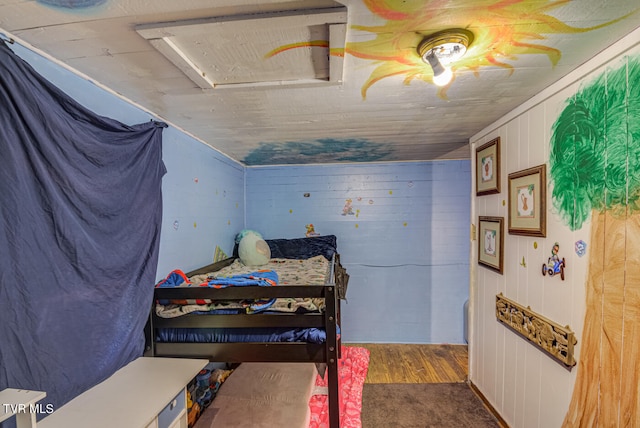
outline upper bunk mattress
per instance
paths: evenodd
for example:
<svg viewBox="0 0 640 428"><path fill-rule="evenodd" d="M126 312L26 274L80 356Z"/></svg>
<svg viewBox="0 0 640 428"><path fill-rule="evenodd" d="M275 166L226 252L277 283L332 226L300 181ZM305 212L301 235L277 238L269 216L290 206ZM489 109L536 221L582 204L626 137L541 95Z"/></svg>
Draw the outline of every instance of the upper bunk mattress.
<svg viewBox="0 0 640 428"><path fill-rule="evenodd" d="M159 301L156 307L156 314L163 318L172 318L190 313L203 314L257 313L266 311L275 312L310 312L321 311L324 307L324 298L279 298L269 302L261 301L222 301L207 299L173 299L166 301ZM275 258L270 260L268 264L260 267L260 271L271 271L277 273L277 285L324 285L330 280L331 264L324 256L320 255L307 259L295 259ZM206 273L189 277L189 281L173 288L182 288L196 286L208 286L218 279L230 278L236 276L256 273L256 267L245 266L237 258L233 263L215 272Z"/></svg>

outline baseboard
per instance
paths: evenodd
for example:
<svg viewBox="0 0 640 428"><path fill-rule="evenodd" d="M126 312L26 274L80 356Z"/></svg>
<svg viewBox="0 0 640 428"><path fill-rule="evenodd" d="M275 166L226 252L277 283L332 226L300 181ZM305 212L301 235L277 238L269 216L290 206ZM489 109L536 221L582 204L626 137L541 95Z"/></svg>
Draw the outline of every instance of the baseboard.
<svg viewBox="0 0 640 428"><path fill-rule="evenodd" d="M497 420L501 428L509 428L509 426L506 422L493 406L490 403L482 393L472 381L468 380L468 383L473 392L480 398L484 405L489 411Z"/></svg>

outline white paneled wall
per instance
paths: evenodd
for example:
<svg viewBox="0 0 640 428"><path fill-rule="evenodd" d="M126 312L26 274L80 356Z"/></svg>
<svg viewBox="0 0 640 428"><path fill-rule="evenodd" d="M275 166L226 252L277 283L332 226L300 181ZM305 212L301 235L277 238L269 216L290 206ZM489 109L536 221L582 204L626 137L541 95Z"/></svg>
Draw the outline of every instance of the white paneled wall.
<svg viewBox="0 0 640 428"><path fill-rule="evenodd" d="M463 305L468 296L470 162L466 161L438 161L440 162L305 166L247 168L247 227L259 231L267 238L292 238L304 236L307 224L313 224L317 233L337 235L342 260L351 276L343 317L343 340L353 342L406 343L463 343ZM344 213L347 200L351 200L351 213Z"/></svg>
<svg viewBox="0 0 640 428"><path fill-rule="evenodd" d="M500 275L477 264L477 243L472 243L471 304L470 378L511 427L534 427L545 428L562 426L572 395L577 369L570 371L495 320L495 295L500 293L562 325L569 325L580 342L585 314L585 287L589 256L579 257L574 250L575 241L582 240L590 244L590 221L574 232L562 223L552 205L551 195L552 185L547 189L547 218L546 237L528 237L508 234L508 174L542 164L548 164L550 139L554 122L565 107L565 102L583 85L604 72L608 64L620 65L628 56L640 55L637 45L640 40L640 32L636 31L530 101L472 138L472 150L497 136L501 137L501 194L472 197L472 219L477 223L478 216L500 216L505 218L504 274ZM551 248L556 241L560 244L560 256L566 258L566 279L541 275L541 266L551 254ZM616 426L615 421L601 421L602 426ZM579 361L581 342L576 349ZM472 178L476 167L472 165Z"/></svg>

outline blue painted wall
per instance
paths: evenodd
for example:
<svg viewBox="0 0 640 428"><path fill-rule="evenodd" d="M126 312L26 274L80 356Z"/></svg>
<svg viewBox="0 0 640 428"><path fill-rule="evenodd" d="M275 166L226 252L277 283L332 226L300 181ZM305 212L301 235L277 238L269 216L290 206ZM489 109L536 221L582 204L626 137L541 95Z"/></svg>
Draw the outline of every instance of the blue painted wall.
<svg viewBox="0 0 640 428"><path fill-rule="evenodd" d="M244 228L244 167L203 144L170 127L164 134L163 159L168 171L163 180L163 219L158 266L158 278L164 277L173 269L180 268L186 272L213 262L215 247L219 246L228 256L232 254L235 235Z"/></svg>
<svg viewBox="0 0 640 428"><path fill-rule="evenodd" d="M163 131L163 159L168 172L163 179L163 219L157 275L157 279L163 278L173 269L180 268L186 271L211 263L217 245L228 254L232 253L234 236L244 228L244 167L174 127L170 126ZM101 115L113 118L127 124L141 123L152 119L163 120L148 113L28 49L17 44L9 45L15 53L25 60L42 75L81 104Z"/></svg>
<svg viewBox="0 0 640 428"><path fill-rule="evenodd" d="M262 167L248 168L246 175L247 203L246 226L261 232L267 238L292 238L304 236L306 224L313 224L317 233L336 235L343 263L351 276L347 302L343 307L343 339L347 342L390 343L464 343L463 306L469 295L470 160L414 163ZM346 203L351 198L351 209Z"/></svg>

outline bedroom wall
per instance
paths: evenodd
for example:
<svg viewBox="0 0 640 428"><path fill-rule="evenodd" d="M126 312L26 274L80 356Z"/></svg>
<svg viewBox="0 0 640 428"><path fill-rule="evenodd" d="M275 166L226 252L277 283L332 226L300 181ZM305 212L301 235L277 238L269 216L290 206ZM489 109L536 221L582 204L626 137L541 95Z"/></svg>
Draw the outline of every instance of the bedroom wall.
<svg viewBox="0 0 640 428"><path fill-rule="evenodd" d="M343 263L351 275L347 301L343 306L343 340L347 342L378 343L464 343L463 329L463 305L468 296L470 161L439 161L437 162L264 167L247 167L247 227L259 231L267 238L295 238L305 236L305 225L313 224L317 233L336 235Z"/></svg>
<svg viewBox="0 0 640 428"><path fill-rule="evenodd" d="M172 125L163 131L163 160L168 172L163 178L163 220L157 274L157 280L163 278L172 270L178 268L188 271L212 262L217 245L227 254L231 255L235 234L244 228L244 167ZM35 51L15 43L9 47L46 78L81 104L101 115L113 118L127 124L137 124L153 119L162 120L92 82L76 74L59 64Z"/></svg>
<svg viewBox="0 0 640 428"><path fill-rule="evenodd" d="M545 163L550 180L549 160L554 123L576 94L589 85L613 85L613 71L620 70L628 78L621 77L623 95L600 111L590 111L583 119L594 125L590 132L602 124L601 117L622 113L627 127L637 126L638 116L631 112L631 93L639 81L629 81L629 69L640 61L640 30L637 30L471 139L472 151L497 136L501 137L501 194L472 197L472 219L477 224L478 216L499 216L505 218L504 271L502 275L478 265L477 241L472 244L471 301L470 378L511 427L610 426L638 426L637 381L631 378L637 370L637 347L633 331L623 320L639 308L630 293L623 299L610 295L617 285L608 283L616 266L629 268L636 265L638 257L628 246L635 238L630 232L602 237L602 242L592 242L593 217L574 231L567 225L553 204L551 194L555 184L548 181L546 237L530 237L507 234L508 174ZM578 340L576 351L578 365L569 371L528 342L496 321L496 296L500 292L507 297L560 324L570 326ZM585 357L589 335L583 336L585 318L593 310L587 304L587 279L604 270L605 274L596 307L604 308L605 314L596 314L597 322L604 319L606 326L594 328L598 348L592 353L596 360ZM542 275L541 267L547 260L556 241L560 246L559 256L566 258L565 280ZM594 393L592 402L574 397L574 385L581 376L588 380L583 385ZM586 254L579 257L574 248L578 240L586 242ZM565 421L573 397L576 417ZM606 258L596 254L596 248L606 248L610 255ZM626 243L628 252L615 253L614 249ZM575 141L588 140L591 134L575 135ZM631 391L627 408L624 403L625 387ZM613 362L608 368L605 358L609 353ZM583 202L576 193L576 208ZM577 170L589 174L580 163ZM629 143L637 144L628 133ZM472 176L476 177L474 161Z"/></svg>

